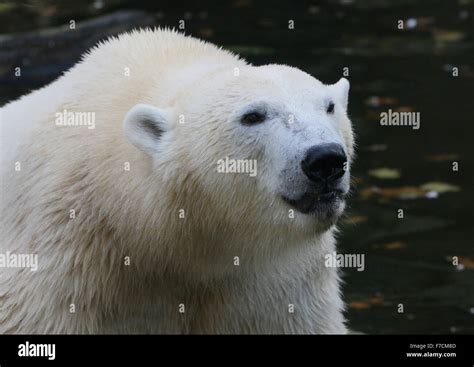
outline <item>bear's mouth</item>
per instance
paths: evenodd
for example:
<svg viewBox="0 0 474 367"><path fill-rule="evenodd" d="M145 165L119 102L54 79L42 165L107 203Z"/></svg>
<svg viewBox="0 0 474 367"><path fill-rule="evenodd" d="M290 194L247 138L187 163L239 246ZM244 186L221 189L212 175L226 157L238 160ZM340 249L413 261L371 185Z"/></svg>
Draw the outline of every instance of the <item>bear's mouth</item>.
<svg viewBox="0 0 474 367"><path fill-rule="evenodd" d="M283 200L303 214L309 214L317 216L323 216L327 218L333 217L336 213L338 209L344 201L345 193L340 190L329 190L331 191L319 192L307 192L297 199L291 199L283 195L282 196Z"/></svg>

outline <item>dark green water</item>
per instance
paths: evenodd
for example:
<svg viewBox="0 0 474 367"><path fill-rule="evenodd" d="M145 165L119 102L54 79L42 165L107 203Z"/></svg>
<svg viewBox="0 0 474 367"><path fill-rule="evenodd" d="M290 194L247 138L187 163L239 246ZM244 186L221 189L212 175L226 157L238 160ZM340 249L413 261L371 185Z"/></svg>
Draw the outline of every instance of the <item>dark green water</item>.
<svg viewBox="0 0 474 367"><path fill-rule="evenodd" d="M0 3L0 33L23 32L67 24L71 18L79 22L119 10L141 9L146 12L127 21L112 23L94 31L78 31L75 36L49 38L35 33L3 39L0 50L0 104L13 99L52 80L77 61L81 53L101 38L136 26L151 25L177 26L180 18L185 20L186 32L234 50L255 64L282 63L299 67L326 83L336 82L342 75L344 68L348 68L351 87L349 110L357 136L358 155L354 168L354 190L339 240L341 252L365 254L365 270L346 269L344 292L348 307L347 316L350 328L367 333L474 333L474 254L472 230L473 176L473 159L470 133L474 133L474 52L473 27L474 7L472 1L348 1L302 2L298 5L279 1L263 2L236 0L215 5L208 0L187 8L166 0L158 5L145 1L126 2L114 1L97 2L87 1L62 2L42 1L27 1L21 7L10 1ZM390 110L420 112L421 128L380 126L380 112ZM12 78L12 70L20 64L24 72L22 80ZM405 30L397 29L399 19L404 21ZM458 256L459 266L452 265L452 256ZM294 29L288 29L288 20L294 20ZM398 209L403 209L404 218L398 218ZM458 67L458 76L453 76L453 67ZM453 162L458 162L458 170L453 172Z"/></svg>

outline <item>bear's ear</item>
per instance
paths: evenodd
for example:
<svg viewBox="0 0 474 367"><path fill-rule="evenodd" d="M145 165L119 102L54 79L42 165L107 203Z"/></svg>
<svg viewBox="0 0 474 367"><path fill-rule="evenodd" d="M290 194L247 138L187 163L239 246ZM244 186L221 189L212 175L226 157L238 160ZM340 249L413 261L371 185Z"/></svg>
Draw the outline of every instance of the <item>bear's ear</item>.
<svg viewBox="0 0 474 367"><path fill-rule="evenodd" d="M349 81L345 78L341 78L338 82L334 84L329 86L333 92L334 95L342 105L345 110L347 110L348 100L348 95L350 86Z"/></svg>
<svg viewBox="0 0 474 367"><path fill-rule="evenodd" d="M139 149L150 155L152 155L157 152L160 138L165 131L170 119L170 111L143 104L136 104L126 115L123 124L123 129L125 134L131 143Z"/></svg>

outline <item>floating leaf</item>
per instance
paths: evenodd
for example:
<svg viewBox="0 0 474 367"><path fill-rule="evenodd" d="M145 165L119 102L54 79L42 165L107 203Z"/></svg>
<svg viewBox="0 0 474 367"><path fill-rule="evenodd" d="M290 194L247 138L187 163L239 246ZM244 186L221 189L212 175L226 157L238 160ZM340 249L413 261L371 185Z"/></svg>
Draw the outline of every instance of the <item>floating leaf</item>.
<svg viewBox="0 0 474 367"><path fill-rule="evenodd" d="M203 37L208 38L213 36L214 34L214 30L212 28L208 27L204 27L199 30L200 35Z"/></svg>
<svg viewBox="0 0 474 367"><path fill-rule="evenodd" d="M370 308L370 304L368 302L360 301L353 301L348 304L349 308L361 310L362 309L366 309Z"/></svg>
<svg viewBox="0 0 474 367"><path fill-rule="evenodd" d="M240 8L246 7L250 5L251 1L249 0L234 0L232 5L235 7Z"/></svg>
<svg viewBox="0 0 474 367"><path fill-rule="evenodd" d="M382 199L408 199L427 198L431 199L436 198L443 193L460 191L459 187L451 184L440 182L429 182L419 187L411 186L405 186L394 188L389 188L371 187L365 188L359 191L359 195L364 199L368 199L372 197L379 197Z"/></svg>
<svg viewBox="0 0 474 367"><path fill-rule="evenodd" d="M434 31L434 37L435 41L444 43L455 42L462 40L465 36L464 33L458 31L444 30L443 30L438 29Z"/></svg>
<svg viewBox="0 0 474 367"><path fill-rule="evenodd" d="M424 191L417 187L409 186L403 186L405 187L391 188L384 188L372 187L363 189L358 192L362 198L370 198L374 196L378 196L387 199L414 199L424 197L425 193Z"/></svg>
<svg viewBox="0 0 474 367"><path fill-rule="evenodd" d="M396 169L381 167L382 168L378 168L368 171L369 175L375 177L379 179L395 179L400 178L400 172Z"/></svg>
<svg viewBox="0 0 474 367"><path fill-rule="evenodd" d="M372 305L382 305L384 301L385 300L381 297L373 297L369 299L369 303Z"/></svg>
<svg viewBox="0 0 474 367"><path fill-rule="evenodd" d="M394 105L398 103L398 102L395 98L387 97L372 96L368 98L367 98L365 102L367 106L374 107L385 106L390 105Z"/></svg>
<svg viewBox="0 0 474 367"><path fill-rule="evenodd" d="M384 151L387 149L388 145L386 144L372 144L374 145L367 146L364 150L372 152L377 152Z"/></svg>
<svg viewBox="0 0 474 367"><path fill-rule="evenodd" d="M397 241L393 242L382 245L383 248L390 250L395 250L402 249L406 247L406 244L400 241Z"/></svg>
<svg viewBox="0 0 474 367"><path fill-rule="evenodd" d="M460 158L458 154L451 153L453 154L444 154L430 155L426 156L427 161L440 162L453 161Z"/></svg>
<svg viewBox="0 0 474 367"><path fill-rule="evenodd" d="M414 108L410 106L401 106L396 108L392 111L397 112L413 112L414 110Z"/></svg>
<svg viewBox="0 0 474 367"><path fill-rule="evenodd" d="M465 270L466 269L474 270L474 258L467 257L463 256L458 256L459 264L462 264Z"/></svg>
<svg viewBox="0 0 474 367"><path fill-rule="evenodd" d="M451 184L440 182L430 182L425 184L420 187L423 190L427 192L436 192L440 194L443 193L452 192L456 192L460 191L460 187Z"/></svg>
<svg viewBox="0 0 474 367"><path fill-rule="evenodd" d="M359 309L359 310L363 309L367 309L375 305L381 305L384 303L384 299L381 297L373 297L371 298L366 300L358 301L353 301L348 304L349 307L355 309Z"/></svg>

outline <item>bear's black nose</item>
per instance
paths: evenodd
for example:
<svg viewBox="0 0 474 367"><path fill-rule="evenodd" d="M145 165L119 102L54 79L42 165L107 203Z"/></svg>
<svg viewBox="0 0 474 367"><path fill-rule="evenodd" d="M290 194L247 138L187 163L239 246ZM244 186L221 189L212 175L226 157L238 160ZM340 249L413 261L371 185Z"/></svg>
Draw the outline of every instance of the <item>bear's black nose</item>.
<svg viewBox="0 0 474 367"><path fill-rule="evenodd" d="M340 145L333 143L329 144L326 144L314 146L307 150L305 157L301 163L302 169L306 176L313 182L319 185L328 186L329 190L344 174L344 166L347 158L343 149Z"/></svg>

